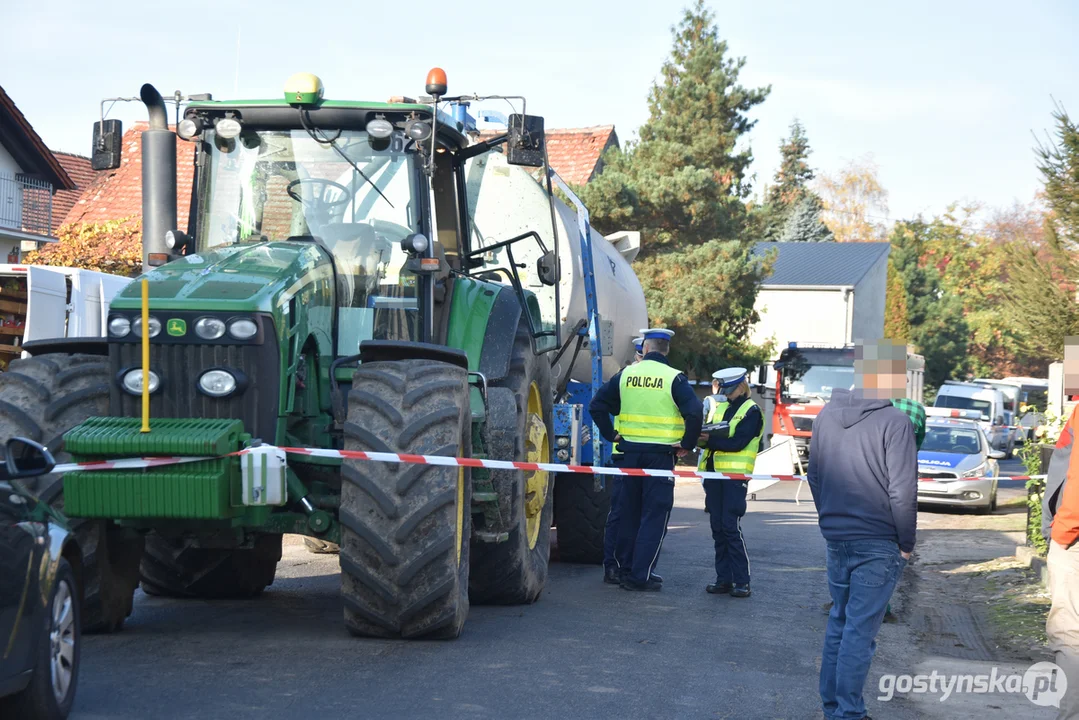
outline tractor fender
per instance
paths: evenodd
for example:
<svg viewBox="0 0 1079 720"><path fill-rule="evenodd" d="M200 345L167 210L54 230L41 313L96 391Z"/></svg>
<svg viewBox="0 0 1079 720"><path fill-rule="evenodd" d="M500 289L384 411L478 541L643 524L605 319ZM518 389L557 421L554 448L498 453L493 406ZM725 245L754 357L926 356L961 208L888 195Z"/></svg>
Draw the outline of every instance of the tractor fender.
<svg viewBox="0 0 1079 720"><path fill-rule="evenodd" d="M523 321L521 304L517 294L509 287L503 287L497 295L489 316L479 363L479 371L490 381L502 379L508 376L513 347L519 323Z"/></svg>

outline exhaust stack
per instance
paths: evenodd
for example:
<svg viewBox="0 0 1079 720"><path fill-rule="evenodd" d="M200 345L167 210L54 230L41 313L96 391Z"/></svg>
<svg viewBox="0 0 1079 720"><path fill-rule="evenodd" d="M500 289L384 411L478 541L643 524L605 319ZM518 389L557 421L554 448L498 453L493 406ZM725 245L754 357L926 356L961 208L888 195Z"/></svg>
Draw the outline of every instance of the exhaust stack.
<svg viewBox="0 0 1079 720"><path fill-rule="evenodd" d="M155 266L163 265L173 257L165 242L165 232L177 229L176 135L169 130L166 107L161 95L151 84L144 84L139 92L149 114L149 127L142 135L142 209L143 231L142 240L144 273Z"/></svg>

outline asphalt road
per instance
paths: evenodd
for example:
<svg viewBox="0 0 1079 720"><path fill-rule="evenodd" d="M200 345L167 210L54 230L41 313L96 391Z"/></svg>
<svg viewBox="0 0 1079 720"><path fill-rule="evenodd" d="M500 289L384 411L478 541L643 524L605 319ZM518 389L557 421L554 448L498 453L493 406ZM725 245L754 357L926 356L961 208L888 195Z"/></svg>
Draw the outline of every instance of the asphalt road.
<svg viewBox="0 0 1079 720"><path fill-rule="evenodd" d="M796 505L793 483L782 483L759 494L742 524L752 557L753 597L745 600L705 594L704 585L713 577L711 540L699 484L679 484L659 570L666 580L662 593L632 593L601 583L598 568L554 563L541 601L529 607L473 607L462 638L449 642L396 642L353 639L343 630L336 556L308 555L302 545L287 544L276 582L261 597L250 601L181 601L137 595L134 612L121 634L85 638L74 718L412 718L547 718L560 717L817 718L819 653L826 617L820 608L827 600L823 546L808 490ZM870 687L882 671L903 672L915 647L904 625L884 626ZM896 699L887 706L889 718L917 717L904 700Z"/></svg>

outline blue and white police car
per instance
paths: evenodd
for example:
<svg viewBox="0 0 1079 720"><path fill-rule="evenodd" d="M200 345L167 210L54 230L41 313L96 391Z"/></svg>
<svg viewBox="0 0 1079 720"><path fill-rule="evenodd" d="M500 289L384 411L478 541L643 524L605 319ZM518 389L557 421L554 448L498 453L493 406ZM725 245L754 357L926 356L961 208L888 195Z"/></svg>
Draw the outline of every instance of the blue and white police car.
<svg viewBox="0 0 1079 720"><path fill-rule="evenodd" d="M993 449L979 422L980 418L978 411L927 407L926 435L918 454L918 504L970 507L984 513L989 513L996 509L999 472L998 460L1006 457L1004 452Z"/></svg>

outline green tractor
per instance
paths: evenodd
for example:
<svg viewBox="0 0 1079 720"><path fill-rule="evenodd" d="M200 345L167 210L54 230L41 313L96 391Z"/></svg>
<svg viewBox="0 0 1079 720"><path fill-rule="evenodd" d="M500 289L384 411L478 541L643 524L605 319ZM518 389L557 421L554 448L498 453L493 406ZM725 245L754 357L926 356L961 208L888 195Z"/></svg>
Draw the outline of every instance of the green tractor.
<svg viewBox="0 0 1079 720"><path fill-rule="evenodd" d="M315 448L530 461L549 461L553 448L551 350L558 350L558 259L551 226L521 229L515 236L477 242L473 167L495 153L516 173L546 167L542 117L511 115L506 133L480 141L464 103L446 97L445 75L436 69L428 78L426 99L386 103L329 101L315 75L295 75L277 100L222 102L207 98L189 103L173 134L159 93L147 84L141 92L151 120L143 136L144 274L110 303L107 343L72 340L26 344L32 357L14 362L0 377L0 439L19 435L42 441L63 460L184 455L214 459L151 469L78 472L43 480L38 491L76 520L86 553L81 571L88 629L118 630L131 611L134 589L169 597L223 598L255 596L273 582L285 534L304 534L315 549L339 549L345 626L355 636L454 639L462 630L470 603L525 604L538 600L547 576L554 493L553 474L289 455L281 466L279 454L231 456L244 448ZM195 177L188 230L176 228L176 135L195 145ZM149 433L142 428L142 336L149 335ZM101 127L103 155L120 144ZM142 279L148 286L148 322L142 323ZM119 152L97 164L118 166Z"/></svg>

